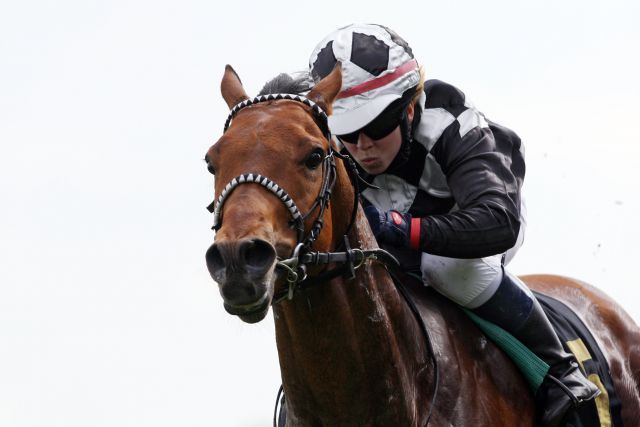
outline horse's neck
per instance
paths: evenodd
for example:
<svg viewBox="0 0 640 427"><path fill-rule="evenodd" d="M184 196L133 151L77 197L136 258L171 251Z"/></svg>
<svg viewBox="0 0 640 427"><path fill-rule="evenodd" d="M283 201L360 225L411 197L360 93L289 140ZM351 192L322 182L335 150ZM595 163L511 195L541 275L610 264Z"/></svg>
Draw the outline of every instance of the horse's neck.
<svg viewBox="0 0 640 427"><path fill-rule="evenodd" d="M365 424L375 424L371 416L386 417L396 423L416 417L415 399L421 394L416 385L416 377L428 375L425 368L428 356L417 324L384 268L375 263L367 263L358 271L355 280L339 278L297 294L293 300L284 302L274 310L278 348L289 416L298 418L298 424L309 425L339 419L344 421L355 420ZM360 209L351 235L352 247L372 247L375 243ZM318 413L328 418L320 421Z"/></svg>

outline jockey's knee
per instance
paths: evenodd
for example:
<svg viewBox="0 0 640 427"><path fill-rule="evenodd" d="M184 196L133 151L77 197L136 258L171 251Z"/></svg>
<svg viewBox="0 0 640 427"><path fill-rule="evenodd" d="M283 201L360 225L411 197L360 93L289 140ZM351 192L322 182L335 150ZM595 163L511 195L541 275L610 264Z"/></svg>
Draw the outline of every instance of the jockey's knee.
<svg viewBox="0 0 640 427"><path fill-rule="evenodd" d="M425 284L431 286L440 293L461 306L469 308L475 308L481 305L489 299L497 289L502 278L501 255L497 255L478 259L461 259L449 258L423 253L421 263L422 278Z"/></svg>

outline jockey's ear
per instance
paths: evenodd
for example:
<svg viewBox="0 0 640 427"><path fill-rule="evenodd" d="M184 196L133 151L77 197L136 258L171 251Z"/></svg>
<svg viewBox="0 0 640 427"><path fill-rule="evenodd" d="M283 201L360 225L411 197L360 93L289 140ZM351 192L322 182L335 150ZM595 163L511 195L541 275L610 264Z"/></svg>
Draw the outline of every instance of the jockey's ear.
<svg viewBox="0 0 640 427"><path fill-rule="evenodd" d="M249 99L243 87L239 77L235 71L230 65L226 65L224 74L221 83L221 90L222 96L230 109L242 101Z"/></svg>
<svg viewBox="0 0 640 427"><path fill-rule="evenodd" d="M414 122L413 121L414 116L415 112L414 102L410 102L406 109L408 121L410 123Z"/></svg>
<svg viewBox="0 0 640 427"><path fill-rule="evenodd" d="M311 91L306 96L323 108L328 115L332 113L332 104L335 98L340 91L342 84L341 64L338 61L331 73L317 83Z"/></svg>

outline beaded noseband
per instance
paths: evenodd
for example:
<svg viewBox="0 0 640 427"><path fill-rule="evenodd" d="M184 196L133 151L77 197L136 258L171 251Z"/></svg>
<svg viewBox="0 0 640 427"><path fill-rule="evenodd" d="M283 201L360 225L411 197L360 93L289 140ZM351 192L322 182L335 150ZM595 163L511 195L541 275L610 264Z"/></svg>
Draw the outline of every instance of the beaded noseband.
<svg viewBox="0 0 640 427"><path fill-rule="evenodd" d="M215 208L211 210L214 216L214 222L213 229L218 230L221 225L221 209L226 199L233 190L240 185L246 183L255 183L261 185L266 188L278 197L284 203L296 222L302 217L296 205L284 189L270 179L259 174L254 174L250 173L241 175L233 179L227 184L214 204Z"/></svg>

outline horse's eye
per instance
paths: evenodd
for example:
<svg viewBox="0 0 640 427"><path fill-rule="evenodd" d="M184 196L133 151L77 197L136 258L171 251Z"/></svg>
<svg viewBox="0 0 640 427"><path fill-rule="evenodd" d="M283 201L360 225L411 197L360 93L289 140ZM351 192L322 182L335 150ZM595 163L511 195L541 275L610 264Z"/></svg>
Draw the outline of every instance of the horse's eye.
<svg viewBox="0 0 640 427"><path fill-rule="evenodd" d="M305 164L309 169L316 169L321 163L324 157L323 155L324 153L322 150L318 149L311 153L311 155L306 159Z"/></svg>

